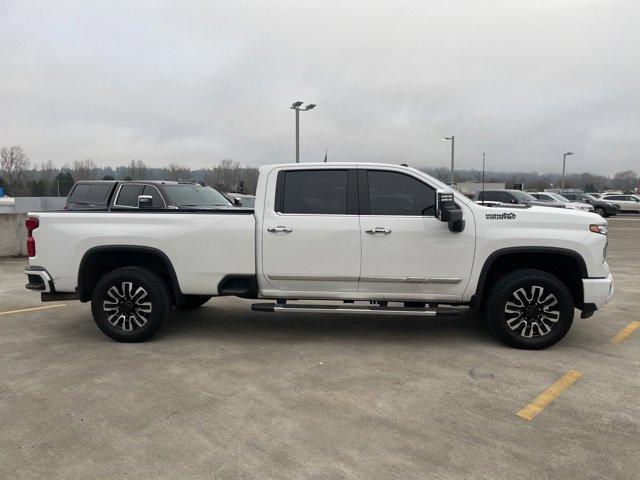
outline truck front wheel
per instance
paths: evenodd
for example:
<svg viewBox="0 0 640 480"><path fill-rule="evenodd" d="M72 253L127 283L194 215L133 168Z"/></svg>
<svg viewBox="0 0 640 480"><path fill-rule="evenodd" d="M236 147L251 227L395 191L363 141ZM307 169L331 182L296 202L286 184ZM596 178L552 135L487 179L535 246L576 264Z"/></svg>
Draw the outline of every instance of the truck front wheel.
<svg viewBox="0 0 640 480"><path fill-rule="evenodd" d="M165 283L159 275L151 270L139 267L126 267L114 270L105 275L98 283L93 292L91 303L92 315L100 330L112 339L122 342L140 342L148 339L156 333L163 323L171 310L170 293Z"/></svg>
<svg viewBox="0 0 640 480"><path fill-rule="evenodd" d="M564 337L570 328L573 320L574 310L573 298L567 287L556 277L544 271L533 269L519 269L507 273L496 281L492 287L487 300L487 319L492 331L506 343L512 347L526 349L543 349L556 343Z"/></svg>

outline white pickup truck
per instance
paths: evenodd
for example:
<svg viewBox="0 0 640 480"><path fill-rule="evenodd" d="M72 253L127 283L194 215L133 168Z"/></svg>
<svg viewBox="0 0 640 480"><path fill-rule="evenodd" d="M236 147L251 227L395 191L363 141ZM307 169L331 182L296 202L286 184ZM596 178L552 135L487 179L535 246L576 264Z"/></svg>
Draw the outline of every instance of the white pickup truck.
<svg viewBox="0 0 640 480"><path fill-rule="evenodd" d="M596 214L566 209L524 205L484 206L475 203L425 173L405 166L355 163L269 165L261 167L254 210L221 206L210 209L157 209L141 194L138 206L120 207L117 197L103 210L32 213L27 221L29 260L27 288L41 292L42 300L75 299L91 303L92 314L99 328L112 339L127 342L147 340L159 329L173 307L185 309L197 308L212 297L228 295L273 301L253 304L253 311L385 315L453 315L466 306L485 315L492 330L506 343L517 348L540 349L558 342L569 330L577 307L585 319L611 299L614 284L606 260L607 222Z"/></svg>

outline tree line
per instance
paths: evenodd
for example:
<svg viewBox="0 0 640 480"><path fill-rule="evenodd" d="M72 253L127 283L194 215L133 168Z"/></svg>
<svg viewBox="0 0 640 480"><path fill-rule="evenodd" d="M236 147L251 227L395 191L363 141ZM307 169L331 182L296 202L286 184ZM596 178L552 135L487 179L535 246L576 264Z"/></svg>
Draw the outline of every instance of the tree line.
<svg viewBox="0 0 640 480"><path fill-rule="evenodd" d="M99 167L92 159L76 160L61 167L55 166L51 160L33 165L20 145L0 148L0 187L4 188L6 194L14 196L66 196L75 182L79 180L175 180L203 182L222 192L238 192L254 194L257 185L258 169L254 167L243 167L237 160L225 159L219 161L216 165L193 169L178 163L171 163L166 167L151 167L141 160L132 159L128 164L115 167ZM637 188L640 184L638 173L632 170L618 172L612 177L588 173L568 174L565 178L565 188L579 188L588 191L598 191L614 189L630 192ZM517 183L522 183L526 189L544 190L546 188L560 188L562 177L558 174L543 174L532 172L485 172L485 181L489 183L498 182L505 183L507 188L512 188ZM482 170L456 170L456 182L482 182ZM449 180L450 170L444 167L420 169L445 182Z"/></svg>
<svg viewBox="0 0 640 480"><path fill-rule="evenodd" d="M589 173L574 173L565 175L565 189L581 189L587 192L596 192L610 190L620 190L626 193L633 193L640 185L640 176L634 170L624 170L616 173L611 177ZM485 171L485 183L492 183L496 182L505 183L506 188L513 188L515 184L523 184L524 188L539 191L549 188L560 188L562 183L562 174L557 174L530 172L505 172ZM482 182L482 170L472 169L474 170L455 170L455 178L457 183L468 182ZM450 169L443 167L436 168L420 168L425 172L446 183L450 182Z"/></svg>
<svg viewBox="0 0 640 480"><path fill-rule="evenodd" d="M59 167L55 166L51 160L38 164L32 164L20 146L11 146L0 149L0 187L4 188L6 194L13 196L66 196L75 182L81 180L163 180L203 182L222 192L236 192L254 194L257 185L258 169L254 167L242 167L238 161L224 158L214 166L194 169L178 163L171 163L166 167L151 167L141 160L131 160L128 164L115 167L99 167L92 159L76 160L69 164Z"/></svg>

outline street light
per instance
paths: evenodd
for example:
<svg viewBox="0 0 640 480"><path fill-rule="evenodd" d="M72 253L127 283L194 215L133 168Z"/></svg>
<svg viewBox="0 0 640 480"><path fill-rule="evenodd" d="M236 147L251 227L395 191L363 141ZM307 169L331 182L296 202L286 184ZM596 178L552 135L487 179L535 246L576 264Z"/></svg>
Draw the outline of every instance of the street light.
<svg viewBox="0 0 640 480"><path fill-rule="evenodd" d="M317 106L314 104L307 104L305 107L301 108L304 102L300 101L296 101L291 105L291 109L295 110L295 116L296 122L295 126L296 146L296 163L299 163L299 111L306 111L311 110Z"/></svg>
<svg viewBox="0 0 640 480"><path fill-rule="evenodd" d="M451 187L454 188L454 156L455 140L455 136L450 136L452 137L445 137L441 139L444 141L451 141Z"/></svg>
<svg viewBox="0 0 640 480"><path fill-rule="evenodd" d="M565 185L565 173L566 157L574 154L572 153L574 152L567 152L563 154L563 166L562 177L561 190L564 191Z"/></svg>

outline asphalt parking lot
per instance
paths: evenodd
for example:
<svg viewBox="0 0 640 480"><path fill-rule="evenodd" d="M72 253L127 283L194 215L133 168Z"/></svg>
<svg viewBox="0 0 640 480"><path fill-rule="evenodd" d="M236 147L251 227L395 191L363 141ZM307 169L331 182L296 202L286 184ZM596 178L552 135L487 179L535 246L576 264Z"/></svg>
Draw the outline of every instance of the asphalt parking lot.
<svg viewBox="0 0 640 480"><path fill-rule="evenodd" d="M615 275L615 300L588 320L576 319L566 339L544 351L513 350L496 341L484 323L470 312L457 319L383 318L252 313L248 301L231 298L215 299L197 311L174 314L157 338L145 344L117 344L101 334L91 319L88 304L41 304L37 295L24 290L23 259L0 260L0 479L176 478L343 479L479 478L496 479L585 478L632 479L640 473L640 330L632 331L640 319L640 215L610 218L609 262ZM538 414L529 421L516 414L533 402ZM538 396L572 370L572 381L550 389L535 403Z"/></svg>

